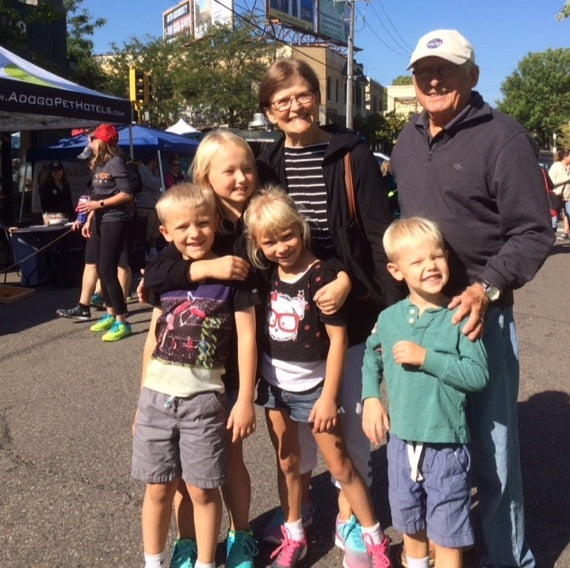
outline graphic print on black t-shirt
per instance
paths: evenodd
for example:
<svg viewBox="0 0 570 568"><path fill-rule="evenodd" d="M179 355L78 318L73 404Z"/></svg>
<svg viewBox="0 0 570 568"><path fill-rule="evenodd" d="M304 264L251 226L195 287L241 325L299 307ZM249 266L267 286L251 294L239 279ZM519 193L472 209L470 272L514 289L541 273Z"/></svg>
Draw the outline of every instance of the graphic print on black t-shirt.
<svg viewBox="0 0 570 568"><path fill-rule="evenodd" d="M270 306L267 316L267 322L271 339L278 341L293 341L297 339L300 322L303 320L308 303L305 299L305 295L303 290L299 290L296 296L292 297L277 290L273 290L270 299Z"/></svg>
<svg viewBox="0 0 570 568"><path fill-rule="evenodd" d="M223 284L200 285L196 290L178 290L161 295L162 314L157 325L157 345L155 351L156 356L176 364L189 365L205 369L213 369L223 365L228 354L233 321L232 288Z"/></svg>

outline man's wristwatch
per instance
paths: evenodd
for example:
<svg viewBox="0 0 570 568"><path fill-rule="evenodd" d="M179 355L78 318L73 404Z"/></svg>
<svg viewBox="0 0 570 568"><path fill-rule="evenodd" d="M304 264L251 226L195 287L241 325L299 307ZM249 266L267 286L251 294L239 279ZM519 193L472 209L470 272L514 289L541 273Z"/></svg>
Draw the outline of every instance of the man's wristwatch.
<svg viewBox="0 0 570 568"><path fill-rule="evenodd" d="M104 200L100 200L102 201L99 201L99 204L100 208L104 208L105 204L104 205Z"/></svg>
<svg viewBox="0 0 570 568"><path fill-rule="evenodd" d="M498 287L486 280L482 280L478 282L480 283L486 296L490 303L498 301L501 296L501 291Z"/></svg>

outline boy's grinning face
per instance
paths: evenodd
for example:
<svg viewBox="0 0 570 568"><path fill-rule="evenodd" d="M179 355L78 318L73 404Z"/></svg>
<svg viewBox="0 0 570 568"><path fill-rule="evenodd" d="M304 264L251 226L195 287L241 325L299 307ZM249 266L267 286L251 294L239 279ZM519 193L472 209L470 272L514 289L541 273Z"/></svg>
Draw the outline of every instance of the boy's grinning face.
<svg viewBox="0 0 570 568"><path fill-rule="evenodd" d="M437 241L429 239L419 243L417 242L403 244L397 256L393 262L388 263L388 269L394 278L400 281L405 281L410 292L410 300L415 303L438 303L444 287L449 279L449 269L447 261L447 252Z"/></svg>
<svg viewBox="0 0 570 568"><path fill-rule="evenodd" d="M167 215L164 223L160 228L161 233L168 242L172 242L186 260L198 260L207 259L213 257L212 248L218 226L217 215L205 206L193 208L171 208Z"/></svg>

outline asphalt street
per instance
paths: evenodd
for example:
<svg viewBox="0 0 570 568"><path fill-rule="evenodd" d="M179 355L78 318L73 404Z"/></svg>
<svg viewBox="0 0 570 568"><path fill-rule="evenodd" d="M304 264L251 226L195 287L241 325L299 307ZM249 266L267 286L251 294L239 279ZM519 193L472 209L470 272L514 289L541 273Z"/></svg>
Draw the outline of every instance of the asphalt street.
<svg viewBox="0 0 570 568"><path fill-rule="evenodd" d="M42 287L25 299L0 306L0 567L143 567L139 517L144 486L130 479L130 428L139 389L142 348L150 317L150 309L135 302L129 305L134 336L114 344L105 344L89 330L90 322L74 322L55 317L56 308L74 306L79 290ZM516 310L522 366L519 408L528 538L541 568L570 568L570 377L566 374L569 365L570 317L567 305L570 286L570 243L558 244L535 280L516 293ZM254 530L260 532L278 504L273 452L259 412L259 429L246 443L246 457L253 483L251 519ZM309 530L310 551L302 566L342 566L342 555L333 545L332 532L335 513L335 493L321 464L314 474L312 492L316 511L315 522ZM385 452L382 447L373 453L375 503L381 521L393 539L395 556L400 537L392 528L386 495ZM256 565L268 564L269 550L262 546ZM466 565L475 565L477 550L471 552ZM224 563L223 548L219 546L219 565ZM15 273L7 281L17 282ZM220 543L226 529L225 520Z"/></svg>

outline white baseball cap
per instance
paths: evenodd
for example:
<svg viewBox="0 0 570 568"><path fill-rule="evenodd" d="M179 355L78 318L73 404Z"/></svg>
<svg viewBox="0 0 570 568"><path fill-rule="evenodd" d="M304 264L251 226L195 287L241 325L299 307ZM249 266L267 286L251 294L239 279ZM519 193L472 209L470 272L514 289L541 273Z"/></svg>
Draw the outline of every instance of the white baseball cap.
<svg viewBox="0 0 570 568"><path fill-rule="evenodd" d="M460 65L468 61L475 65L475 56L473 48L469 42L457 30L451 29L440 29L429 32L420 38L411 56L407 69L412 68L417 61L423 58L430 57L438 57L457 65Z"/></svg>

